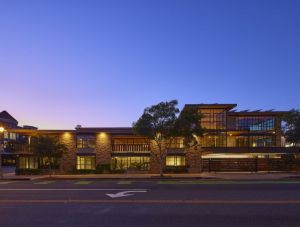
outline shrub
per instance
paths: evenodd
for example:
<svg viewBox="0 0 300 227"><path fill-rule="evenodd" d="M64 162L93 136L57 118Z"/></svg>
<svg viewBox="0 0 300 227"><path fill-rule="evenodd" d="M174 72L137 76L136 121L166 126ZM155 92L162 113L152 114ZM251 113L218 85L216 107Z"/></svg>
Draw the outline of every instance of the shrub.
<svg viewBox="0 0 300 227"><path fill-rule="evenodd" d="M15 173L16 171L16 175L37 175L42 173L43 172L39 169L28 169L16 168Z"/></svg>
<svg viewBox="0 0 300 227"><path fill-rule="evenodd" d="M124 169L113 169L109 172L112 173L124 173L127 171Z"/></svg>
<svg viewBox="0 0 300 227"><path fill-rule="evenodd" d="M92 174L96 173L96 170L83 169L77 170L79 169L76 169L72 172L75 174Z"/></svg>
<svg viewBox="0 0 300 227"><path fill-rule="evenodd" d="M187 167L185 166L167 166L165 169L165 173L187 173L188 171Z"/></svg>
<svg viewBox="0 0 300 227"><path fill-rule="evenodd" d="M95 172L98 173L110 173L111 171L111 169L110 164L98 164L96 167L96 168Z"/></svg>

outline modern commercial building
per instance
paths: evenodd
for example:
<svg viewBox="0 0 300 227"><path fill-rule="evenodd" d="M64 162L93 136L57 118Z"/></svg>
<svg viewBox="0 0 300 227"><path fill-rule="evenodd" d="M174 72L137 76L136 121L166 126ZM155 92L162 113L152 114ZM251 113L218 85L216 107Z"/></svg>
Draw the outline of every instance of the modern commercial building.
<svg viewBox="0 0 300 227"><path fill-rule="evenodd" d="M202 117L200 124L205 130L204 136L199 137L199 146L187 149L184 147L182 139L178 138L167 152L165 163L165 170L177 172L182 171L193 173L204 171L266 171L279 170L286 157L298 159L299 147L285 147L281 129L281 119L285 111L262 110L250 111L235 111L236 104L187 104L183 108L196 108ZM16 158L18 168L27 169L39 168L43 163L30 153L30 141L39 135L56 136L68 149L61 159L58 168L61 173L70 173L80 170L95 170L98 165L109 165L112 170L135 171L153 173L159 173L159 164L157 158L157 149L154 143L147 138L135 135L131 127L101 128L102 127L88 128L78 126L73 130L39 130L33 127L18 127L14 124L14 127L8 127L4 136L4 149L9 141L15 141L12 151L6 150L3 157L10 157Z"/></svg>

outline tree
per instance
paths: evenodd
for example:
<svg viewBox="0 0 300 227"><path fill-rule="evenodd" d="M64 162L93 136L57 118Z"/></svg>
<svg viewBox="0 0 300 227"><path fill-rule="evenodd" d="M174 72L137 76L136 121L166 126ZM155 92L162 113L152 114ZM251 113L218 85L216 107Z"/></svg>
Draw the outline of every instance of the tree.
<svg viewBox="0 0 300 227"><path fill-rule="evenodd" d="M161 102L145 109L142 115L137 121L133 123L133 129L136 134L147 137L155 143L158 149L158 154L155 154L155 156L158 160L160 168L160 175L163 176L163 171L164 161L168 150L171 146L173 141L177 138L182 138L184 144L186 148L198 145L198 139L196 139L204 133L200 125L200 121L201 117L197 110L193 108L188 109L184 109L181 113L177 107L178 103L176 99L168 102Z"/></svg>
<svg viewBox="0 0 300 227"><path fill-rule="evenodd" d="M33 139L31 143L31 148L30 146L32 153L40 159L38 160L45 160L46 163L47 164L51 175L52 172L52 165L56 164L55 163L55 160L57 160L62 157L63 154L67 149L65 145L59 142L57 138L48 136L38 136L37 138Z"/></svg>
<svg viewBox="0 0 300 227"><path fill-rule="evenodd" d="M283 118L284 123L284 127L283 128L285 137L287 142L288 142L295 146L300 143L300 111L295 109L293 109L287 113Z"/></svg>

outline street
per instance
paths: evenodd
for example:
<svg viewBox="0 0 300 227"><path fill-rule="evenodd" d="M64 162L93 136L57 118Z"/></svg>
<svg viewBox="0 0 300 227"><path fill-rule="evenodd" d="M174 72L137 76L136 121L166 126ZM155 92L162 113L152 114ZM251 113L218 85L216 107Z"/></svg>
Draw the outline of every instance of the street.
<svg viewBox="0 0 300 227"><path fill-rule="evenodd" d="M0 226L123 226L274 226L299 226L300 220L300 210L300 181L296 180L258 181L200 180L154 180L150 181L112 180L58 180L47 179L32 181L0 181Z"/></svg>

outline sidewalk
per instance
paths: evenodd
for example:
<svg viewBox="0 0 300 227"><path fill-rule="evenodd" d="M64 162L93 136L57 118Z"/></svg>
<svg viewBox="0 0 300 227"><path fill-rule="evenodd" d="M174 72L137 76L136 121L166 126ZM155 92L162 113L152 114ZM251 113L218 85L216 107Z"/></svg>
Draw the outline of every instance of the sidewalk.
<svg viewBox="0 0 300 227"><path fill-rule="evenodd" d="M67 175L54 175L50 178L60 180L79 180L83 179L98 180L151 180L160 179L170 180L175 179L173 180L180 179L200 179L223 180L269 180L292 179L300 179L300 173L226 173L208 173L186 174L164 174L164 177L162 178L157 174L89 174ZM49 178L49 175L42 175L20 176L12 176L4 175L4 178L1 180L36 180Z"/></svg>
<svg viewBox="0 0 300 227"><path fill-rule="evenodd" d="M241 173L223 173L225 172L217 173L211 173L205 172L207 173L187 174L164 174L164 178L160 178L159 174L94 174L72 175L54 175L50 178L60 180L80 180L78 179L103 180L157 180L155 179L163 180L184 180L189 179L224 180L271 180L294 179L300 179L300 173L247 173L249 172ZM49 178L49 175L32 175L26 176L8 175L6 174L2 180L36 180Z"/></svg>

